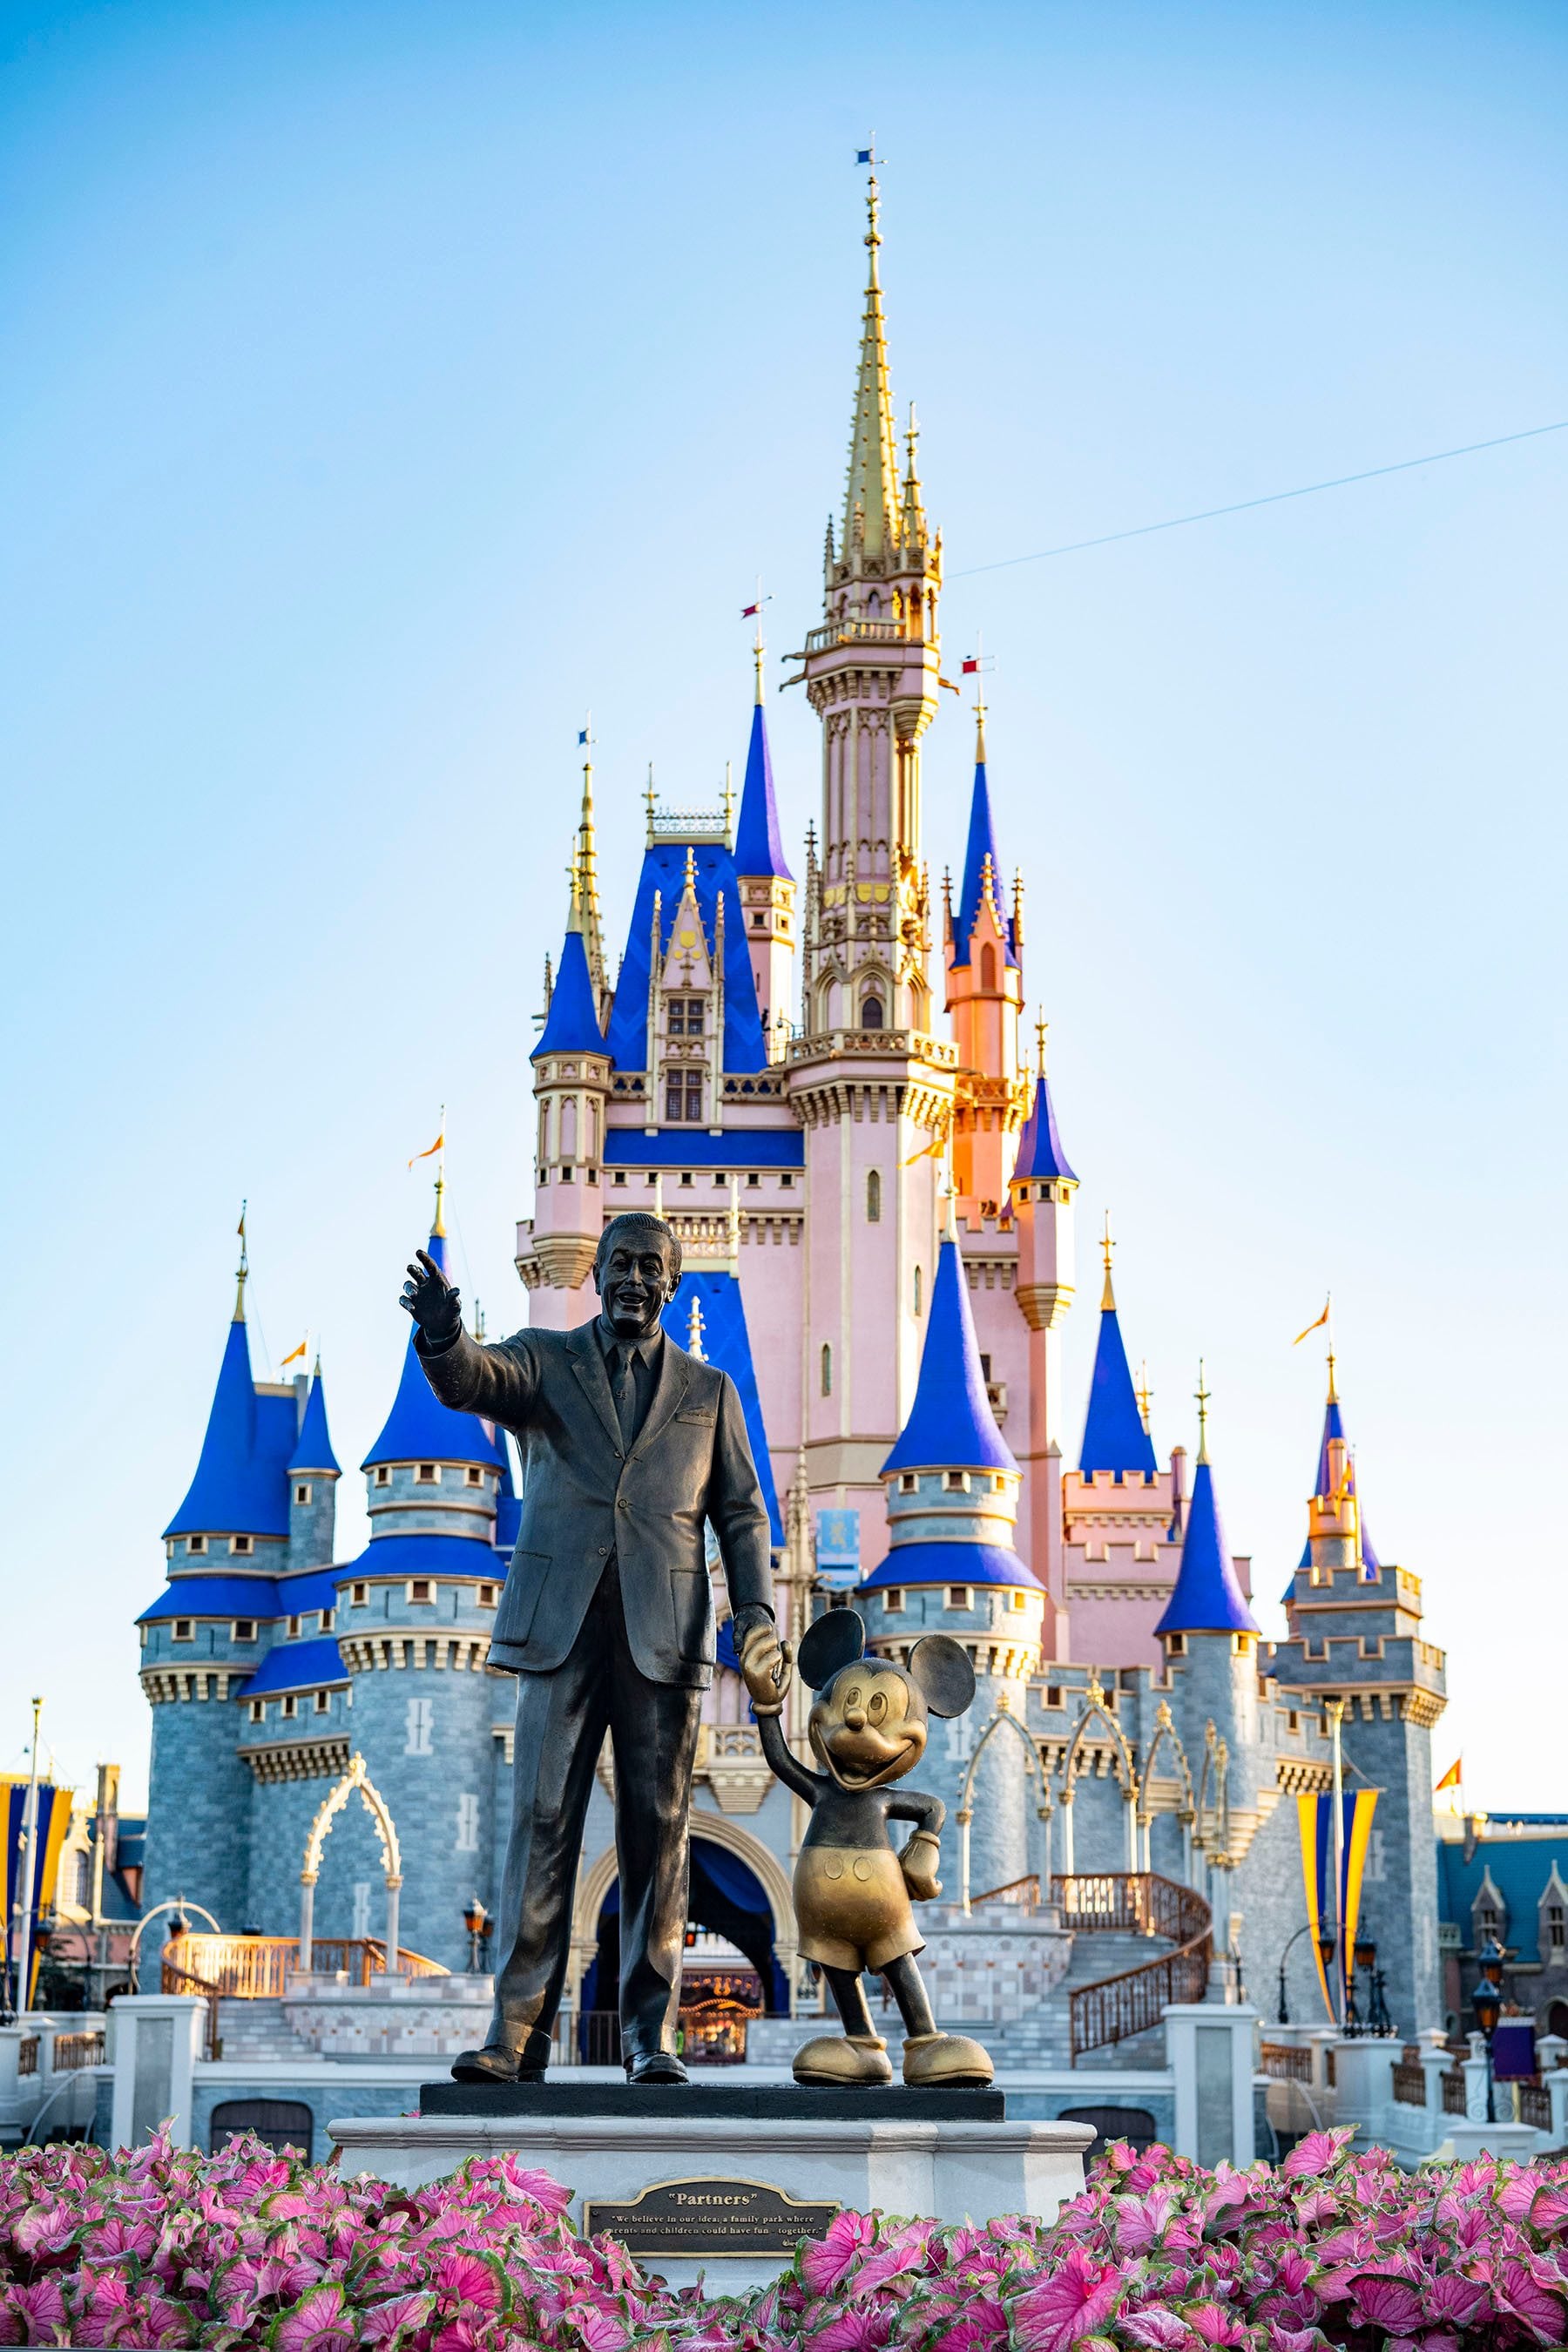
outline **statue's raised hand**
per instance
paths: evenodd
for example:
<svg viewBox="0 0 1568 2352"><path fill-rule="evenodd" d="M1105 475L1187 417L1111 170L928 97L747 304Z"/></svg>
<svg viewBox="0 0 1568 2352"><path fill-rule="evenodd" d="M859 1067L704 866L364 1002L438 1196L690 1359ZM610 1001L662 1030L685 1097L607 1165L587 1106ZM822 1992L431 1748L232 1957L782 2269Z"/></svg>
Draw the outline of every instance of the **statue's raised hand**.
<svg viewBox="0 0 1568 2352"><path fill-rule="evenodd" d="M427 1340L436 1345L446 1345L457 1337L461 1328L460 1294L423 1249L416 1252L417 1264L409 1264L400 1302Z"/></svg>

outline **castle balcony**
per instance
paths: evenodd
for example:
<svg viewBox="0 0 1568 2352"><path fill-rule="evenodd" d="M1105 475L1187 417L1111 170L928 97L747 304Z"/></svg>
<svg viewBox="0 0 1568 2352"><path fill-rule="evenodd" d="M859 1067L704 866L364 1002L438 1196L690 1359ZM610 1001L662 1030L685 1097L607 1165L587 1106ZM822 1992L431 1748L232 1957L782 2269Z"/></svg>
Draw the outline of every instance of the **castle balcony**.
<svg viewBox="0 0 1568 2352"><path fill-rule="evenodd" d="M846 645L890 645L923 642L918 625L913 629L901 619L869 619L847 615L818 625L807 634L804 651L784 656L788 660L803 660Z"/></svg>
<svg viewBox="0 0 1568 2352"><path fill-rule="evenodd" d="M958 1049L955 1043L916 1030L883 1028L878 1029L837 1029L790 1039L787 1055L792 1066L824 1060L863 1056L882 1059L903 1059L944 1071L957 1071Z"/></svg>

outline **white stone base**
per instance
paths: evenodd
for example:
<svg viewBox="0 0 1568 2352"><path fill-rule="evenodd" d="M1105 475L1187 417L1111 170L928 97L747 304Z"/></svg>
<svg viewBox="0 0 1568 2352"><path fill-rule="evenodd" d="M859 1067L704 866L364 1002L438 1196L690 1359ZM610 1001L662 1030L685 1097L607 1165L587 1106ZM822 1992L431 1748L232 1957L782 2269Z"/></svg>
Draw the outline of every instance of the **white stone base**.
<svg viewBox="0 0 1568 2352"><path fill-rule="evenodd" d="M1025 2211L1047 2220L1084 2186L1084 2152L1096 2137L1089 2126L1058 2122L755 2120L518 2116L502 2120L438 2116L343 2119L328 2126L345 2175L368 2174L400 2187L419 2187L447 2175L470 2154L512 2154L573 2189L572 2221L581 2227L583 2200L630 2200L658 2184L688 2179L764 2183L799 2202L836 2202L844 2208L955 2221ZM720 2254L701 2259L661 2257L647 2265L679 2287L704 2278L712 2293L728 2294L766 2284L786 2266L787 2257Z"/></svg>

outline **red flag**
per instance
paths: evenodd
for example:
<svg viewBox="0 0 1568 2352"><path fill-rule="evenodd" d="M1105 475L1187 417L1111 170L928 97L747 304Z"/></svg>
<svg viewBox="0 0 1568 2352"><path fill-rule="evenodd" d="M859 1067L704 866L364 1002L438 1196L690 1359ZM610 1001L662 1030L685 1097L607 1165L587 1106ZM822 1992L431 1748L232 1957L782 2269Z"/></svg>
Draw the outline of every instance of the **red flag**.
<svg viewBox="0 0 1568 2352"><path fill-rule="evenodd" d="M963 659L961 667L961 675L976 674L980 668L979 656Z"/></svg>
<svg viewBox="0 0 1568 2352"><path fill-rule="evenodd" d="M760 603L754 603L742 609L741 617L749 617L756 615L760 611Z"/></svg>

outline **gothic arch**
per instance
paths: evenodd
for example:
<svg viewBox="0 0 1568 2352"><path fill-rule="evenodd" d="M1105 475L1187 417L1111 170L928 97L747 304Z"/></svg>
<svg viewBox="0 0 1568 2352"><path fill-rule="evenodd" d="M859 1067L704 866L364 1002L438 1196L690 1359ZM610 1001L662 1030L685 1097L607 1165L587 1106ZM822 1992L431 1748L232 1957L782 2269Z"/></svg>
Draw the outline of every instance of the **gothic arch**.
<svg viewBox="0 0 1568 2352"><path fill-rule="evenodd" d="M1026 1754L1026 1771L1037 1790L1037 1817L1048 1825L1053 1807L1037 1751L1025 1726L1005 1706L1001 1706L985 1727L970 1756L961 1785L955 1819L960 1830L960 1901L966 1916L971 1909L970 1828L973 1817L973 1792L977 1768L984 1750L1004 1725L1009 1726L1022 1741ZM1049 1881L1048 1850L1044 1876ZM1042 1892L1048 1896L1048 1883Z"/></svg>
<svg viewBox="0 0 1568 2352"><path fill-rule="evenodd" d="M1060 1765L1064 1874L1071 1876L1075 1872L1073 1802L1079 1752L1090 1727L1097 1719L1110 1737L1114 1777L1120 1782L1127 1810L1127 1870L1136 1872L1138 1860L1136 1811L1140 1790L1131 1749L1118 1723L1106 1706L1105 1694L1096 1673L1091 1672L1084 1706L1072 1730Z"/></svg>
<svg viewBox="0 0 1568 2352"><path fill-rule="evenodd" d="M1228 1801L1228 1746L1211 1718L1205 1726L1205 1750L1196 1799L1196 1843L1200 1850L1219 1863L1228 1861L1230 1829Z"/></svg>
<svg viewBox="0 0 1568 2352"><path fill-rule="evenodd" d="M371 1816L380 1847L386 1891L385 1967L391 1974L399 1971L399 1897L403 1882L399 1842L390 1810L370 1779L363 1754L354 1752L347 1769L319 1806L307 1834L300 1873L300 1919L298 1957L300 1969L307 1972L311 1965L313 1939L313 1904L324 1843L335 1821L357 1790Z"/></svg>
<svg viewBox="0 0 1568 2352"><path fill-rule="evenodd" d="M719 1846L745 1863L763 1887L772 1915L775 1958L794 1992L798 1954L798 1940L790 1875L769 1850L738 1822L716 1811L694 1808L690 1826L691 1836ZM614 1843L579 1871L567 1979L573 1999L576 1999L584 1972L596 1952L600 1913L619 1869Z"/></svg>
<svg viewBox="0 0 1568 2352"><path fill-rule="evenodd" d="M1156 1713L1156 1730L1144 1759L1142 1783L1136 1809L1136 1824L1142 1839L1143 1869L1151 1869L1151 1823L1154 1814L1152 1793L1155 1762L1163 1746L1168 1746L1175 1759L1180 1794L1174 1815L1184 1827L1188 1842L1197 1815L1197 1805L1190 1767L1180 1738L1175 1730L1168 1702L1162 1700ZM1190 1842L1185 1850L1190 1862Z"/></svg>

